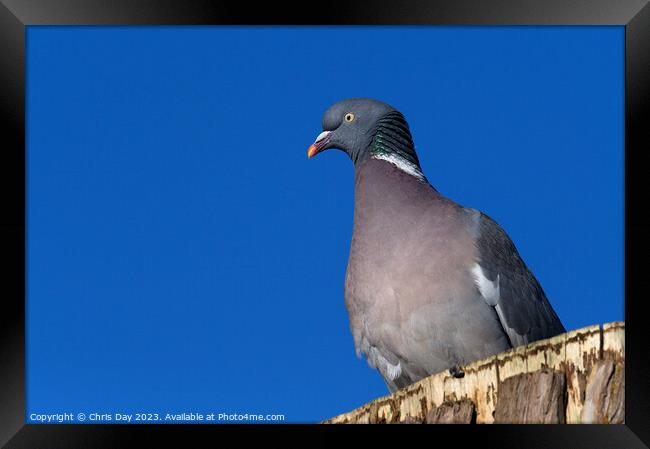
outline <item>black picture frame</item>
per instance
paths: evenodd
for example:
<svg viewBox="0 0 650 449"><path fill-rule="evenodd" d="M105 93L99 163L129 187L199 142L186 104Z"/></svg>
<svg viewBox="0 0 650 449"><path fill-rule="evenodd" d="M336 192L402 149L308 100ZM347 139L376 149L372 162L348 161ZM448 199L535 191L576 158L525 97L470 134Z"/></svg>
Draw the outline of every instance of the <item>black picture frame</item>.
<svg viewBox="0 0 650 449"><path fill-rule="evenodd" d="M462 442L473 435L489 447L511 448L644 448L650 441L650 359L644 350L643 303L645 299L643 258L648 249L648 222L639 206L642 193L648 191L642 154L650 148L648 114L650 91L650 7L647 0L546 0L436 1L364 2L360 0L324 3L309 2L280 4L276 2L253 4L239 1L125 0L0 0L0 137L3 143L0 153L0 181L3 198L0 231L1 280L4 290L0 320L0 443L12 447L123 447L134 438L145 436L151 445L174 434L193 441L194 447L205 437L214 444L210 436L228 427L243 437L249 434L250 426L54 425L25 425L25 60L25 34L27 25L293 25L386 25L617 25L625 27L625 294L626 344L626 425L519 425L473 426L471 430L461 426L389 426L371 426L383 435L398 438L404 433L430 433L436 440L443 434ZM344 430L339 426L318 426L318 433L325 438L368 431ZM254 425L255 429L268 435L297 427Z"/></svg>

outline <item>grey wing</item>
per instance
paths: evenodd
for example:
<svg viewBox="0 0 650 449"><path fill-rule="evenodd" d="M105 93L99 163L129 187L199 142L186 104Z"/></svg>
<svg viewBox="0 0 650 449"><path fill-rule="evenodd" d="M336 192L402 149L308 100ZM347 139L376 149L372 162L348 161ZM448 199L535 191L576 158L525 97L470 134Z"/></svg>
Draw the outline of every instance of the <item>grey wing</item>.
<svg viewBox="0 0 650 449"><path fill-rule="evenodd" d="M513 347L564 333L565 329L552 307L539 283L524 263L512 241L498 224L482 212L478 221L478 231L476 243L479 259L473 270L474 279L483 297L496 311L502 326L508 336Z"/></svg>

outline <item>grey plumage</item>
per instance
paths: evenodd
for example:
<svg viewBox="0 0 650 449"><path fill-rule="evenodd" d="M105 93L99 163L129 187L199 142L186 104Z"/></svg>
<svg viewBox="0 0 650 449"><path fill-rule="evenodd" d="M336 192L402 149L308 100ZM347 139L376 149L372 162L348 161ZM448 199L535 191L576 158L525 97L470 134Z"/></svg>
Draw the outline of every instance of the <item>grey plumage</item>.
<svg viewBox="0 0 650 449"><path fill-rule="evenodd" d="M499 278L500 293L498 302L495 306L502 324L513 346L518 346L559 334L565 331L538 281L525 265L513 243L501 227L488 216L481 214L479 237L477 243L479 262L488 278L492 280Z"/></svg>
<svg viewBox="0 0 650 449"><path fill-rule="evenodd" d="M349 154L355 165L355 205L353 233L345 282L345 300L357 354L365 354L370 365L379 371L392 392L428 375L471 362L522 344L562 333L564 329L538 282L520 257L513 243L499 225L481 212L460 206L435 190L422 173L408 126L402 114L384 103L366 99L354 99L337 103L327 110L323 119L324 132L310 149L310 156L330 148L338 148Z"/></svg>

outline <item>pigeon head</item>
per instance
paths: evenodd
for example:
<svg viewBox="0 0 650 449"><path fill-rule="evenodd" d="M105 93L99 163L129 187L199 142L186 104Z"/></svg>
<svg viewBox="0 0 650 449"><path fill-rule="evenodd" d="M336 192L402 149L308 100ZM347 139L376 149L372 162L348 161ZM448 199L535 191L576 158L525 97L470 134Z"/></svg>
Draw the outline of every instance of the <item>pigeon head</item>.
<svg viewBox="0 0 650 449"><path fill-rule="evenodd" d="M396 158L419 169L419 164L408 125L403 115L388 104L375 100L363 98L357 98L338 102L329 107L325 112L322 121L323 131L308 149L308 157L312 157L328 149L333 148L346 152L357 167L371 156L385 159Z"/></svg>

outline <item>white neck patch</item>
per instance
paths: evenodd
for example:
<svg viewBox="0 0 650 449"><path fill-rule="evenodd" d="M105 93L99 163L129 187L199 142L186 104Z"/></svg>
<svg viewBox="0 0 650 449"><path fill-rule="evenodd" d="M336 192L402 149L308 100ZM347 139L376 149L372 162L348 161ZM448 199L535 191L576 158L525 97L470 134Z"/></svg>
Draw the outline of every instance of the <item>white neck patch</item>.
<svg viewBox="0 0 650 449"><path fill-rule="evenodd" d="M424 175L418 166L408 161L401 157L394 154L376 154L371 157L377 159L384 160L393 164L399 169L404 172L424 182L426 179Z"/></svg>

